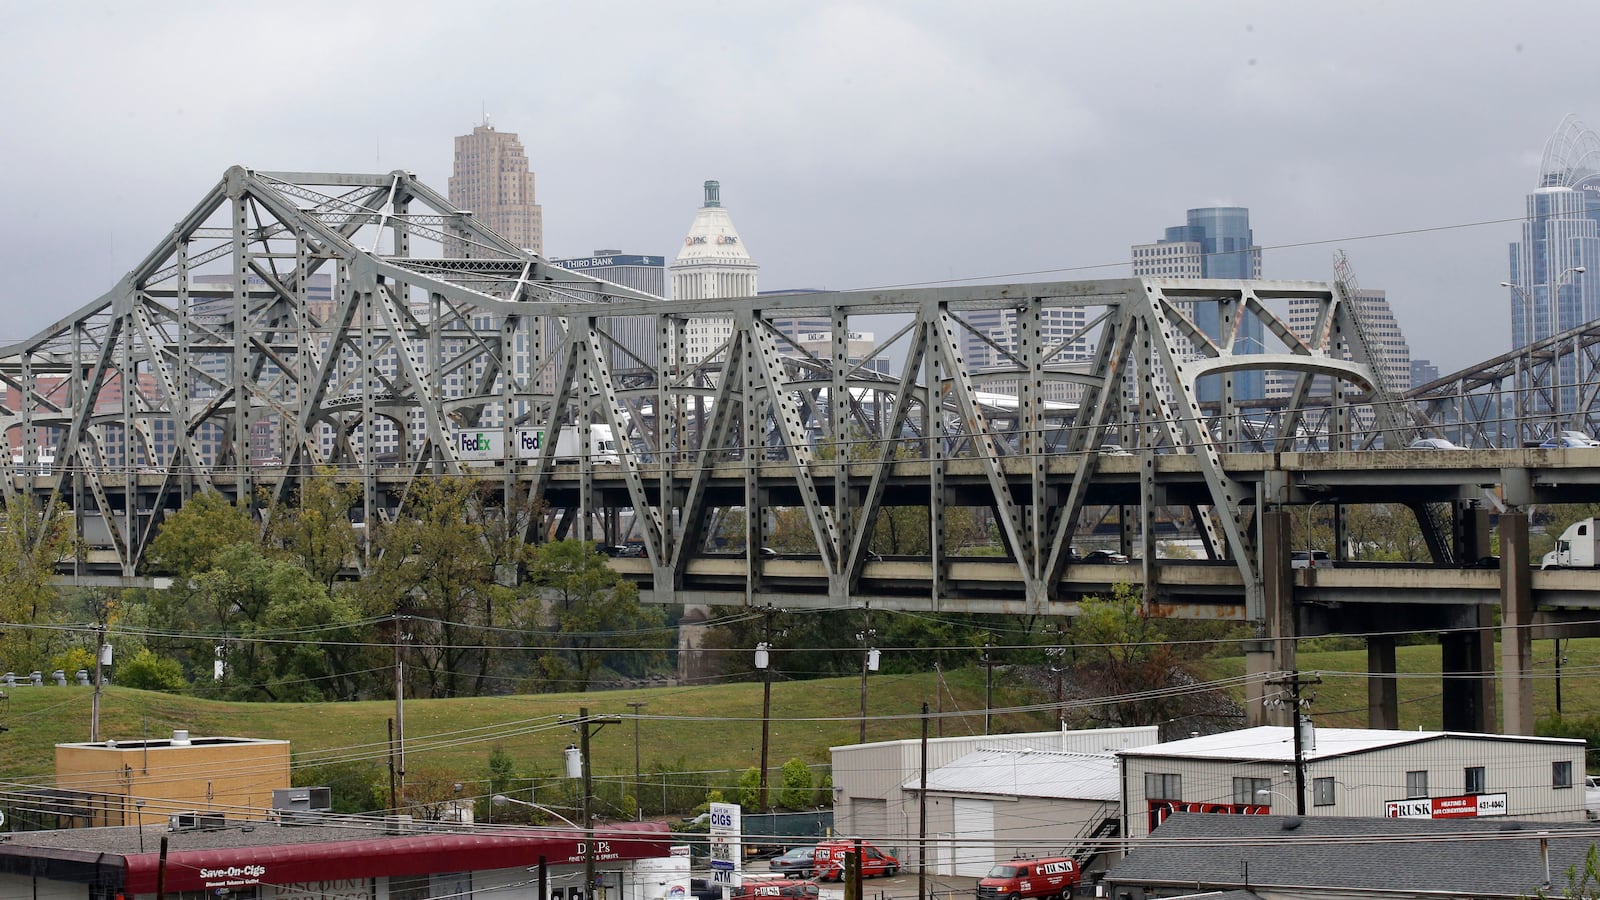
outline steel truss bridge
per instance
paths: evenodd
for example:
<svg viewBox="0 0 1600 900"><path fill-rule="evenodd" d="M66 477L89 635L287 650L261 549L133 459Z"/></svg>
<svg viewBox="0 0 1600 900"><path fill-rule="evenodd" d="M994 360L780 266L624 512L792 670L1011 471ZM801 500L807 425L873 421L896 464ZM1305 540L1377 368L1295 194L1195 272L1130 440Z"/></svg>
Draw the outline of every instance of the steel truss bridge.
<svg viewBox="0 0 1600 900"><path fill-rule="evenodd" d="M1536 450L1519 445L1559 426L1593 427L1594 379L1562 386L1560 372L1592 374L1595 332L1581 329L1397 397L1386 392L1341 283L1123 279L668 301L554 267L506 242L405 171L373 175L264 172L234 167L116 287L0 355L4 423L14 451L0 459L0 487L69 509L86 550L70 563L70 577L133 580L162 517L202 490L263 505L289 500L305 479L330 476L361 487L353 522L404 516L407 486L445 473L474 475L507 507L543 503L528 540L558 535L642 546L642 557L614 561L653 602L932 609L1072 615L1080 597L1129 581L1175 613L1257 622L1256 668L1293 668L1293 637L1318 632L1479 628L1495 604L1513 624L1551 624L1600 600L1594 587L1509 565L1498 573L1460 568L1488 551L1488 507L1500 512L1504 557L1525 559L1528 504L1600 498L1600 450ZM1295 518L1316 505L1403 503L1419 522L1432 558L1423 566L1296 571L1288 564ZM1000 555L977 556L945 539L958 516L992 523ZM780 514L814 539L805 553L763 554ZM1177 521L1199 543L1199 560L1162 559L1161 527ZM1458 685L1465 724L1493 727L1493 692ZM1271 373L1283 395L1271 402L1237 400L1236 383L1245 372ZM1074 553L1088 541L1110 542L1134 558L1133 566L1085 564ZM1462 672L1485 662L1481 628L1450 645ZM1416 436L1459 436L1474 449L1449 453L1403 450ZM1506 699L1507 730L1531 729L1531 700ZM1246 323L1260 323L1267 352L1237 353ZM1373 671L1393 671L1393 644L1378 641ZM563 425L580 437L575 461L554 436ZM880 554L886 526L912 538ZM1213 339L1197 324L1202 310L1219 324Z"/></svg>

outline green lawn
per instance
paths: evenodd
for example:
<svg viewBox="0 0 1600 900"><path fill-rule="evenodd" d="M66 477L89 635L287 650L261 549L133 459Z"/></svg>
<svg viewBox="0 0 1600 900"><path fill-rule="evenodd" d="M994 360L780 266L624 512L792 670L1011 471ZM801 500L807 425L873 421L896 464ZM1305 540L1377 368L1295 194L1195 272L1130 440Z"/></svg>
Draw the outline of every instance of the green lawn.
<svg viewBox="0 0 1600 900"><path fill-rule="evenodd" d="M758 763L761 734L761 687L758 682L719 685L448 700L412 700L404 704L409 771L433 770L470 786L486 779L489 751L498 746L510 754L518 775L557 775L564 747L578 740L573 728L556 720L587 706L592 714L628 715L628 702L646 702L638 729L642 771L740 771ZM392 701L321 704L229 704L108 686L103 699L101 738L166 738L174 728L186 728L194 735L290 739L298 764L359 758L387 766L389 723L396 711ZM0 780L13 784L49 784L53 770L53 744L88 740L92 689L75 687L14 688L0 709ZM792 757L813 764L829 761L829 747L856 742L860 679L849 677L773 684L770 763L775 769ZM917 713L924 700L937 712L943 693L943 735L982 734L983 673L975 669L945 673L942 693L935 674L874 674L869 681L869 740L914 739L921 733ZM1312 715L1323 726L1366 726L1365 651L1300 653L1301 670L1320 673L1324 683L1313 691ZM1442 726L1438 645L1398 647L1400 727L1407 730ZM1568 717L1600 715L1600 693L1592 674L1600 671L1600 638L1568 641L1563 686L1563 710ZM634 722L603 726L591 742L596 776L631 775L634 763ZM1542 640L1535 645L1535 703L1540 717L1554 713L1553 644ZM1050 729L1054 716L1046 712L996 716L992 731L999 733ZM1044 699L997 676L995 707L1021 706ZM1201 677L1220 678L1243 673L1242 657L1207 660Z"/></svg>
<svg viewBox="0 0 1600 900"><path fill-rule="evenodd" d="M643 771L742 770L759 763L762 695L759 682L720 685L446 700L408 700L404 707L408 770L436 769L466 783L487 777L487 755L498 745L510 754L520 775L557 774L564 748L578 740L573 728L556 720L587 707L592 715L628 715L630 701L645 701L638 732ZM223 703L108 686L102 702L101 739L167 738L174 728L187 728L192 735L290 739L297 764L367 757L387 766L389 723L397 711L393 701L314 704ZM0 735L0 781L46 783L53 772L53 744L89 740L92 688L68 687L15 687L0 711L0 721L10 730ZM828 747L857 742L860 681L856 677L773 683L770 762L775 769L796 756L809 764L829 761ZM935 674L874 674L869 681L868 740L910 739L921 734L917 715L923 702L939 711ZM980 671L945 672L943 734L982 734L983 677ZM591 741L595 774L631 774L634 766L634 722L603 726ZM995 717L996 733L1049 729L1054 717L1047 712ZM1034 699L1019 689L1001 688L997 677L995 707L1020 706ZM940 734L938 723L929 726L931 736Z"/></svg>

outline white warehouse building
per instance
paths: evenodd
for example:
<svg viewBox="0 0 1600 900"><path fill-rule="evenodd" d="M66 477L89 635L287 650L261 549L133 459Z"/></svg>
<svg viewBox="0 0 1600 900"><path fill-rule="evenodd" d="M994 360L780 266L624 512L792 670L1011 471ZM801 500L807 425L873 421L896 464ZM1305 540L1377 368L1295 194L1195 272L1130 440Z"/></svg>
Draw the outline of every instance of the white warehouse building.
<svg viewBox="0 0 1600 900"><path fill-rule="evenodd" d="M934 872L982 876L995 862L1011 859L1017 849L1048 844L1057 852L1092 833L1115 809L1118 793L1115 751L1155 744L1159 740L1156 726L938 738L927 741L929 868ZM836 833L864 837L886 849L898 851L904 868L915 869L919 821L921 741L904 740L831 747Z"/></svg>
<svg viewBox="0 0 1600 900"><path fill-rule="evenodd" d="M1558 822L1584 821L1585 742L1578 739L1464 733L1327 728L1310 729L1302 754L1305 815L1439 819L1500 816ZM1128 838L1143 838L1174 812L1277 814L1296 811L1296 758L1293 729L1285 726L1264 726L1121 751L1121 799Z"/></svg>

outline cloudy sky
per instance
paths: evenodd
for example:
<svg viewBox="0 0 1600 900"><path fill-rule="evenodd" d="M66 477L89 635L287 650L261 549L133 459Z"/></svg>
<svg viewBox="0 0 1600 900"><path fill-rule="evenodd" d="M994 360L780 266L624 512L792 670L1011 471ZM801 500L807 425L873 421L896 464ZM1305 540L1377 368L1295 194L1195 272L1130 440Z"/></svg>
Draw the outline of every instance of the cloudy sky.
<svg viewBox="0 0 1600 900"><path fill-rule="evenodd" d="M1415 353L1451 371L1510 349L1506 259L1546 142L1569 113L1600 127L1600 65L1592 0L1524 4L1421 0L1406 2L870 2L657 2L143 2L0 3L0 255L0 340L20 339L101 294L150 250L230 167L321 171L411 170L443 191L452 160L452 138L483 120L521 135L537 175L550 256L582 255L599 248L672 255L713 177L769 289L1126 276L1130 245L1154 241L1194 206L1247 205L1268 278L1328 280L1335 249L1349 252L1363 287L1386 288Z"/></svg>

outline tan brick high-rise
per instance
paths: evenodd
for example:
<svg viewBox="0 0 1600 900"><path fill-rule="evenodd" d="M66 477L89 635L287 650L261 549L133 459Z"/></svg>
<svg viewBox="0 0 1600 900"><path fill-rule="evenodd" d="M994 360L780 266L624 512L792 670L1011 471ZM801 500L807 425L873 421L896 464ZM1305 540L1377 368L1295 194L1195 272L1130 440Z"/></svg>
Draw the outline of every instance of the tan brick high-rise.
<svg viewBox="0 0 1600 900"><path fill-rule="evenodd" d="M448 199L459 208L472 211L479 222L524 249L543 257L542 210L536 201L535 182L524 147L515 133L499 132L486 123L474 128L472 134L455 137L454 173L448 180ZM454 257L478 255L456 241L450 241L445 254Z"/></svg>

